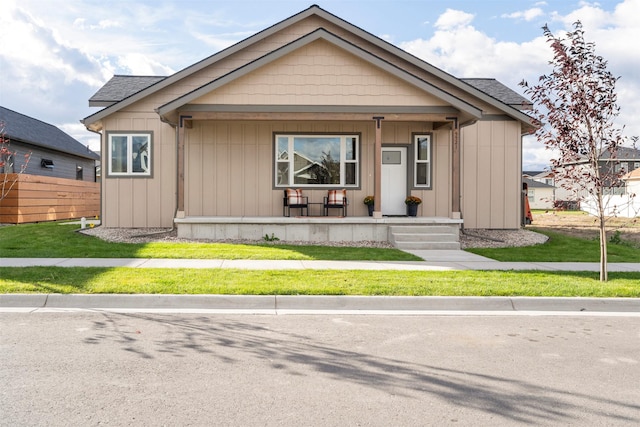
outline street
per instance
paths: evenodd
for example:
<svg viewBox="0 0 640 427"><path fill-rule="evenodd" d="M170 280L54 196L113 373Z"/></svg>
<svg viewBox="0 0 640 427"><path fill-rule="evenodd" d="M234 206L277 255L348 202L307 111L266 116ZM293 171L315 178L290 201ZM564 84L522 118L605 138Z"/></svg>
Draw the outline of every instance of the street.
<svg viewBox="0 0 640 427"><path fill-rule="evenodd" d="M277 315L118 313L94 311L71 312L0 313L0 425L5 426L158 426L303 426L391 426L636 425L640 424L640 318L619 316L505 316Z"/></svg>

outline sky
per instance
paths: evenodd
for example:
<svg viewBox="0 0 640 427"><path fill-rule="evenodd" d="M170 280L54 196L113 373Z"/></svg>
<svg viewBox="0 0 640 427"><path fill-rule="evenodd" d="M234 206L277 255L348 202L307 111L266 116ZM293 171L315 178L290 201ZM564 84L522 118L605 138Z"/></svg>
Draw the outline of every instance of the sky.
<svg viewBox="0 0 640 427"><path fill-rule="evenodd" d="M88 99L114 75L170 75L301 11L314 4L459 78L493 77L523 95L519 84L523 79L535 83L539 76L550 71L551 50L542 33L545 23L556 36L572 28L575 21L582 21L586 41L595 42L596 52L608 61L608 70L620 78L616 87L621 112L617 122L627 136L640 135L640 23L640 0L603 0L599 1L561 0L306 0L22 0L3 0L0 23L0 105L56 126L92 149L99 149L99 136L86 130L79 121L99 110L88 106ZM526 137L523 146L523 170L541 170L548 166L551 153L532 137Z"/></svg>

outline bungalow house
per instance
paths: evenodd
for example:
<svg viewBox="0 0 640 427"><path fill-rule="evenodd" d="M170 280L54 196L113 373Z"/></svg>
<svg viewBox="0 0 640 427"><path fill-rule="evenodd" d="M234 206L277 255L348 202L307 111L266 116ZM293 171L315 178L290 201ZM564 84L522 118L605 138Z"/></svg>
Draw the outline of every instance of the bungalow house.
<svg viewBox="0 0 640 427"><path fill-rule="evenodd" d="M0 121L4 126L4 136L8 141L8 152L3 152L0 161L0 223L23 223L97 216L100 212L100 189L96 181L96 164L100 156L55 126L0 106Z"/></svg>
<svg viewBox="0 0 640 427"><path fill-rule="evenodd" d="M527 177L523 174L523 183L527 184L527 195L529 202L530 209L553 209L555 200L555 187L551 185Z"/></svg>
<svg viewBox="0 0 640 427"><path fill-rule="evenodd" d="M531 118L524 112L531 103L494 79L459 79L314 5L303 11L170 76L114 76L89 101L90 106L105 107L82 121L88 129L102 134L102 220L105 227L177 227L179 236L209 238L261 237L272 232L281 239L324 240L388 240L392 224L419 225L447 224L456 227L510 229L521 227L522 135L532 132ZM309 201L309 217L282 218L283 195L286 188L300 188ZM349 217L320 217L324 197L333 189L345 189L349 203ZM422 198L417 217L406 218L405 197L410 195ZM364 197L375 196L374 215L369 218ZM319 174L331 172L331 180L316 178Z"/></svg>

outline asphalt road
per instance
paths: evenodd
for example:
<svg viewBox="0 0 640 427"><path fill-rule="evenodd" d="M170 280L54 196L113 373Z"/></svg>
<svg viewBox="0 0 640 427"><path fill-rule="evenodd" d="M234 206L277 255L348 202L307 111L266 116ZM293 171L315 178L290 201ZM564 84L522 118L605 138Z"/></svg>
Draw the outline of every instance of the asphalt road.
<svg viewBox="0 0 640 427"><path fill-rule="evenodd" d="M303 426L393 426L636 425L640 424L640 317L595 316L448 316L288 315L156 314L99 312L41 313L0 313L0 425L5 426Z"/></svg>

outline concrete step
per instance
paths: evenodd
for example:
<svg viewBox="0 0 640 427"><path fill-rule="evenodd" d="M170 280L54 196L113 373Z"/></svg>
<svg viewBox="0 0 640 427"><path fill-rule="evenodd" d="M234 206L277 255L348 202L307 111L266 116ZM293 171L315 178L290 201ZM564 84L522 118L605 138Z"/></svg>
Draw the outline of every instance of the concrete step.
<svg viewBox="0 0 640 427"><path fill-rule="evenodd" d="M425 225L421 226L411 225L406 226L392 226L389 230L389 241L396 247L400 249L423 250L451 250L460 249L459 238L459 229L457 225L452 226L446 225Z"/></svg>
<svg viewBox="0 0 640 427"><path fill-rule="evenodd" d="M419 242L437 242L458 241L453 234L431 233L414 234L396 233L392 234L394 241L399 242L408 242L412 241Z"/></svg>
<svg viewBox="0 0 640 427"><path fill-rule="evenodd" d="M459 227L456 225L431 225L415 226L411 225L407 226L401 225L402 226L397 226L393 225L395 226L390 226L390 233L419 234L429 233L452 234L458 236L459 232Z"/></svg>
<svg viewBox="0 0 640 427"><path fill-rule="evenodd" d="M459 250L460 246L459 242L397 242L393 244L397 249L415 250Z"/></svg>

